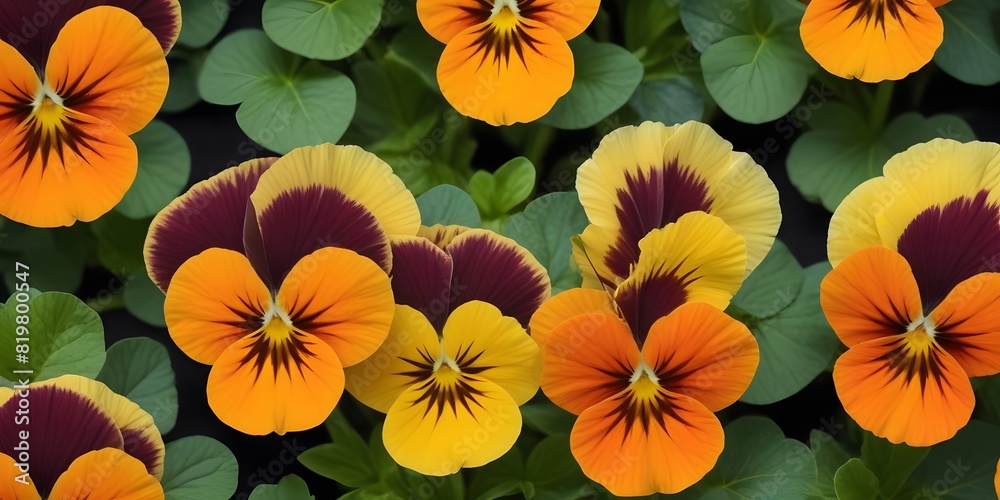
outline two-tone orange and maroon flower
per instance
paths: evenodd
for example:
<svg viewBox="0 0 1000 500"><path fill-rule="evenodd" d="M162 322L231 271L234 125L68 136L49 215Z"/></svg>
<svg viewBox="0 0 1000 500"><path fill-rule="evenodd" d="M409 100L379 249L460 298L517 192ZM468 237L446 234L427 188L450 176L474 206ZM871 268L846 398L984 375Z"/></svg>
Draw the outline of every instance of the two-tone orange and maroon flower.
<svg viewBox="0 0 1000 500"><path fill-rule="evenodd" d="M639 241L651 231L663 227L689 212L703 211L720 218L746 241L746 274L750 273L770 251L781 220L777 189L764 170L745 153L734 152L732 145L703 123L691 122L668 127L660 123L646 122L637 127L631 126L618 129L604 138L595 152L579 169L576 186L590 223L581 236L586 255L578 248L575 253L576 261L584 272L584 286L592 288L615 287L628 276L639 257Z"/></svg>
<svg viewBox="0 0 1000 500"><path fill-rule="evenodd" d="M920 69L930 61L943 40L944 28L942 19L935 9L951 0L810 0L799 30L805 49L826 71L843 78L857 78L866 82L879 82L885 80L899 80Z"/></svg>
<svg viewBox="0 0 1000 500"><path fill-rule="evenodd" d="M848 349L836 362L833 381L846 411L864 428L893 442L926 447L951 438L968 422L976 402L969 378L997 374L1000 370L1000 144L975 142L964 144L939 138L894 156L884 167L884 176L864 182L846 198L831 220L828 249L834 269L821 284L821 304L828 320Z"/></svg>
<svg viewBox="0 0 1000 500"><path fill-rule="evenodd" d="M746 391L758 367L759 353L756 341L746 326L722 312L742 283L748 261L745 240L718 217L698 211L685 214L662 229L654 229L638 242L638 260L626 279L610 290L576 289L558 294L539 309L530 322L531 335L543 348L544 364L541 386L545 394L559 406L579 416L570 436L572 452L585 474L620 497L677 492L691 486L713 468L725 445L722 427L714 413L734 403Z"/></svg>
<svg viewBox="0 0 1000 500"><path fill-rule="evenodd" d="M508 125L521 122L531 122L545 115L572 86L575 71L574 58L567 41L583 33L597 14L601 0L417 0L417 12L422 25L430 35L447 45L438 64L437 77L442 93L451 105L462 114L496 125Z"/></svg>
<svg viewBox="0 0 1000 500"><path fill-rule="evenodd" d="M549 297L550 285L545 269L524 249L511 240L486 230L436 226L422 229L419 237L393 239L393 290L398 303L389 336L378 351L367 360L348 369L348 391L366 405L387 414L382 437L388 452L399 464L426 475L450 475L465 467L478 467L499 458L513 446L521 431L520 407L538 391L542 362L538 347L524 329L532 314Z"/></svg>
<svg viewBox="0 0 1000 500"><path fill-rule="evenodd" d="M39 500L43 498L86 498L96 500L128 499L133 500L163 500L164 493L159 481L163 474L164 444L151 416L134 403L108 389L104 384L74 375L65 375L57 378L29 385L27 389L0 388L0 417L5 423L0 428L0 497L6 500ZM15 424L23 414L23 399L30 399L30 420L25 419L22 426ZM27 441L19 434L30 428Z"/></svg>
<svg viewBox="0 0 1000 500"><path fill-rule="evenodd" d="M212 366L207 388L209 404L221 421L247 434L283 433L311 428L323 422L338 402L344 388L343 368L363 361L382 344L392 323L394 304L388 273L392 266L391 237L416 235L420 220L415 200L387 164L359 147L326 145L296 149L280 159L254 160L232 168L195 186L154 218L146 243L145 256L151 279L166 293L165 316L171 338L189 357Z"/></svg>
<svg viewBox="0 0 1000 500"><path fill-rule="evenodd" d="M137 148L128 136L142 129L156 114L166 95L169 78L165 54L176 38L180 27L180 8L176 0L83 0L52 2L13 0L0 7L0 60L5 68L0 78L0 215L31 226L48 227L71 225L78 220L92 221L112 209L124 196L134 180L138 164ZM43 9L43 4L51 5L54 12Z"/></svg>

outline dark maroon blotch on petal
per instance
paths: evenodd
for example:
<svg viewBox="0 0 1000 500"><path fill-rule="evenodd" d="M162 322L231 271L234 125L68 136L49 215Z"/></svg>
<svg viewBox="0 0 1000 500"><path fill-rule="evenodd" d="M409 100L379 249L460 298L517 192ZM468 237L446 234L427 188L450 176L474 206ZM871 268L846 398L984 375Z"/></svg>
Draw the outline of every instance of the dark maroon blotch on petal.
<svg viewBox="0 0 1000 500"><path fill-rule="evenodd" d="M662 272L643 280L639 280L622 285L614 298L618 307L640 346L644 341L652 325L658 320L682 305L687 301L686 287L691 283L690 275L679 276L675 270Z"/></svg>
<svg viewBox="0 0 1000 500"><path fill-rule="evenodd" d="M118 427L110 417L99 409L94 402L85 396L62 388L48 386L30 388L28 393L29 419L26 425L16 424L21 397L16 395L0 407L0 453L13 457L18 462L19 431L27 430L30 459L29 473L40 495L45 498L61 474L67 470L73 461L86 453L108 447L122 449L124 441Z"/></svg>
<svg viewBox="0 0 1000 500"><path fill-rule="evenodd" d="M945 205L928 208L913 219L905 229L898 241L897 250L909 263L916 279L922 300L924 314L929 314L959 283L980 273L1000 271L1000 207L988 201L988 192L984 190L971 197L965 197L954 200Z"/></svg>
<svg viewBox="0 0 1000 500"><path fill-rule="evenodd" d="M452 294L451 282L453 265L451 257L429 240L420 238L392 242L393 260L392 287L396 303L412 307L424 314L437 330L441 331L451 310Z"/></svg>
<svg viewBox="0 0 1000 500"><path fill-rule="evenodd" d="M636 174L626 173L626 189L618 189L617 217L621 226L621 231L604 262L617 277L627 277L631 267L639 260L638 242L650 232L674 222L684 214L695 211L708 211L712 203L707 184L692 170L674 161L664 166L652 169L647 174L640 170Z"/></svg>
<svg viewBox="0 0 1000 500"><path fill-rule="evenodd" d="M138 429L121 429L124 445L124 451L133 457L141 461L146 467L147 471L152 475L157 468L162 468L162 457L159 453L161 450L154 441L143 435L142 430Z"/></svg>

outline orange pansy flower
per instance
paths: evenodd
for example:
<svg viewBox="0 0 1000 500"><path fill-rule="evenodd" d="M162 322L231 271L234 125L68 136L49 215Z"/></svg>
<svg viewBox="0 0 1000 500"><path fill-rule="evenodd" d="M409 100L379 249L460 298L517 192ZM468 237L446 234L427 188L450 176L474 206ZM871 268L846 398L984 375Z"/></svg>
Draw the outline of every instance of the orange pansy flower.
<svg viewBox="0 0 1000 500"><path fill-rule="evenodd" d="M582 33L596 16L601 0L417 0L417 10L420 21L429 34L447 45L438 65L437 78L443 94L452 106L462 114L496 125L530 122L542 117L552 108L556 101L570 90L574 76L574 58L567 42Z"/></svg>

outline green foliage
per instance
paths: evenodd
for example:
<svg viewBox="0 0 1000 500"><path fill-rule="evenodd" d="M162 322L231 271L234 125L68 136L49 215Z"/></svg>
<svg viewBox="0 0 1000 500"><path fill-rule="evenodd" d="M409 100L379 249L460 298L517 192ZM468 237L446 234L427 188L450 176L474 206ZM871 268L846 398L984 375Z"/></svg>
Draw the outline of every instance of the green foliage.
<svg viewBox="0 0 1000 500"><path fill-rule="evenodd" d="M116 208L118 212L130 218L137 219L154 216L180 194L187 183L191 168L191 156L183 137L174 129L162 121L154 120L142 130L131 137L137 146L139 157L139 167L134 183Z"/></svg>
<svg viewBox="0 0 1000 500"><path fill-rule="evenodd" d="M1000 0L955 0L937 9L944 22L945 34L944 41L935 53L934 60L945 72L966 83L987 86L1000 83Z"/></svg>
<svg viewBox="0 0 1000 500"><path fill-rule="evenodd" d="M505 225L503 233L514 240L529 251L547 270L551 281L553 294L572 288L578 288L582 283L582 277L580 272L572 258L572 237L583 232L589 222L575 191L546 194L531 202L522 213L514 215Z"/></svg>
<svg viewBox="0 0 1000 500"><path fill-rule="evenodd" d="M522 157L508 161L493 173L482 171L476 172L469 181L467 191L475 202L487 227L499 228L514 210L518 206L528 198L534 190L536 174L535 168L530 161Z"/></svg>
<svg viewBox="0 0 1000 500"><path fill-rule="evenodd" d="M0 262L3 266L4 282L9 290L14 290L17 284L15 278L15 267L18 262L27 265L30 269L30 287L41 290L48 291L74 292L81 284L86 263L94 245L93 239L85 226L79 224L69 228L46 229L33 228L8 221L3 228L4 239L0 248Z"/></svg>
<svg viewBox="0 0 1000 500"><path fill-rule="evenodd" d="M153 417L157 428L161 434L169 433L175 425L178 413L178 399L174 373L166 348L158 342L143 337L120 340L108 349L105 364L96 378L118 394L122 395L138 405Z"/></svg>
<svg viewBox="0 0 1000 500"><path fill-rule="evenodd" d="M451 185L441 185L431 189L416 199L420 211L422 225L429 226L438 224L445 225L458 225L473 228L480 227L481 221L478 208L474 200L463 190Z"/></svg>
<svg viewBox="0 0 1000 500"><path fill-rule="evenodd" d="M835 489L837 498L841 500L876 500L879 496L879 482L875 475L870 471L860 459L852 458L836 471L834 478Z"/></svg>
<svg viewBox="0 0 1000 500"><path fill-rule="evenodd" d="M228 498L236 491L238 480L238 465L235 457L227 447L214 439L202 436L189 436L166 444L162 483L166 500L187 500L195 498Z"/></svg>
<svg viewBox="0 0 1000 500"><path fill-rule="evenodd" d="M181 6L182 18L181 32L177 42L179 45L192 48L200 48L209 44L220 32L228 19L231 8L229 2L225 2L198 0L178 0Z"/></svg>
<svg viewBox="0 0 1000 500"><path fill-rule="evenodd" d="M704 100L701 93L694 86L688 78L683 76L677 76L669 78L645 81L638 87L630 99L629 104L640 120L661 122L668 125L701 119L704 113Z"/></svg>
<svg viewBox="0 0 1000 500"><path fill-rule="evenodd" d="M127 311L140 320L150 325L162 328L166 327L164 312L165 295L153 283L147 274L143 272L138 272L126 283L123 294L124 305Z"/></svg>
<svg viewBox="0 0 1000 500"><path fill-rule="evenodd" d="M337 60L346 58L361 49L380 24L384 0L266 0L262 14L264 31L279 46L291 52L310 58L324 60Z"/></svg>
<svg viewBox="0 0 1000 500"><path fill-rule="evenodd" d="M296 475L292 474L284 477L276 484L261 484L254 488L249 497L250 500L314 500L315 498L309 491L308 486L305 481Z"/></svg>

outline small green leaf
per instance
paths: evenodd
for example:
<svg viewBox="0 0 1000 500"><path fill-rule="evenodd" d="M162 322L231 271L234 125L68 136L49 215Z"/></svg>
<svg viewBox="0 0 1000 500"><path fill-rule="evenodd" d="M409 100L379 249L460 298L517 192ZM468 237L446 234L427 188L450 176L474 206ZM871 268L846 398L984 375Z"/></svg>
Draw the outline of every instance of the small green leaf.
<svg viewBox="0 0 1000 500"><path fill-rule="evenodd" d="M576 420L576 416L559 407L545 399L539 397L539 400L526 404L521 407L521 412L525 426L547 435L569 434Z"/></svg>
<svg viewBox="0 0 1000 500"><path fill-rule="evenodd" d="M576 192L559 192L545 195L531 202L522 213L514 215L504 227L503 233L527 249L547 270L552 284L553 294L572 288L579 287L582 282L581 274L572 261L572 237L583 232L589 222Z"/></svg>
<svg viewBox="0 0 1000 500"><path fill-rule="evenodd" d="M185 111L199 103L201 99L198 89L198 80L204 61L203 53L190 54L175 47L168 55L169 77L170 81L167 95L160 110L167 113L179 113Z"/></svg>
<svg viewBox="0 0 1000 500"><path fill-rule="evenodd" d="M187 145L180 133L164 122L155 119L142 130L132 136L138 150L139 164L135 181L116 208L118 212L132 219L137 219L154 216L180 194L187 183L191 168L191 156Z"/></svg>
<svg viewBox="0 0 1000 500"><path fill-rule="evenodd" d="M524 157L518 157L507 162L494 173L483 171L476 172L470 180L467 189L469 194L475 202L484 220L494 221L505 217L530 196L534 188L536 172L532 163Z"/></svg>
<svg viewBox="0 0 1000 500"><path fill-rule="evenodd" d="M298 461L311 471L352 488L361 488L379 482L379 473L367 443L351 426L339 411L335 411L326 421L326 427L334 442L319 445L307 450L298 456Z"/></svg>
<svg viewBox="0 0 1000 500"><path fill-rule="evenodd" d="M312 59L329 60L339 60L350 56L360 50L380 25L384 0L267 0L263 6L262 19L264 31L277 45L289 51Z"/></svg>
<svg viewBox="0 0 1000 500"><path fill-rule="evenodd" d="M98 314L73 295L55 292L44 293L24 301L19 291L9 299L0 314L0 351L9 354L0 358L0 372L5 376L12 375L13 370L32 370L31 381L40 381L71 373L93 379L100 371L106 356L103 324ZM19 353L24 355L26 362L22 362L15 356ZM27 342L18 342L17 338L28 338Z"/></svg>
<svg viewBox="0 0 1000 500"><path fill-rule="evenodd" d="M228 19L231 10L230 2L222 1L190 0L179 0L181 6L182 20L181 31L177 43L183 46L194 48L199 48L209 44L220 32Z"/></svg>
<svg viewBox="0 0 1000 500"><path fill-rule="evenodd" d="M761 417L752 416L739 418L725 427L725 447L716 465L696 487L703 493L702 498L725 499L765 498L779 500L799 500L814 492L817 477L815 457L809 448L797 440L786 438L780 428L771 420Z"/></svg>
<svg viewBox="0 0 1000 500"><path fill-rule="evenodd" d="M114 273L124 276L128 276L145 272L145 264L143 258L143 248L148 228L152 218L138 219L131 219L117 212L111 212L88 225L97 243L97 257L102 266Z"/></svg>
<svg viewBox="0 0 1000 500"><path fill-rule="evenodd" d="M150 325L162 328L166 327L164 311L165 294L154 285L148 275L142 272L138 272L127 282L123 293L125 306L128 312L142 321Z"/></svg>
<svg viewBox="0 0 1000 500"><path fill-rule="evenodd" d="M189 436L166 444L163 478L161 482L167 500L188 500L196 498L229 498L236 490L238 483L238 466L236 458L226 446L212 438L201 436Z"/></svg>
<svg viewBox="0 0 1000 500"><path fill-rule="evenodd" d="M445 46L428 34L425 30L418 26L411 26L405 28L394 36L390 44L390 55L395 57L416 71L429 89L438 89L436 69Z"/></svg>
<svg viewBox="0 0 1000 500"><path fill-rule="evenodd" d="M996 493L994 480L1000 455L1000 428L981 421L973 420L957 433L955 437L932 447L931 451L919 466L910 474L908 482L900 491L896 498L932 498L944 500L977 500L993 498Z"/></svg>
<svg viewBox="0 0 1000 500"><path fill-rule="evenodd" d="M820 497L826 500L833 500L837 499L834 482L834 477L838 469L852 458L832 435L822 431L814 429L810 434L809 445L816 458L818 475L817 489Z"/></svg>
<svg viewBox="0 0 1000 500"><path fill-rule="evenodd" d="M704 98L687 77L679 76L670 78L645 81L639 85L628 103L641 120L658 122L670 125L695 120L701 120L704 113Z"/></svg>
<svg viewBox="0 0 1000 500"><path fill-rule="evenodd" d="M481 224L481 219L475 201L464 191L457 187L449 185L440 185L429 190L417 198L417 204L420 210L422 225L429 226L437 224L448 225L458 225L477 229Z"/></svg>
<svg viewBox="0 0 1000 500"><path fill-rule="evenodd" d="M520 481L524 474L524 462L519 448L515 446L498 459L475 470L472 475L472 480L469 486L468 491L470 500L492 500L515 494L520 490Z"/></svg>
<svg viewBox="0 0 1000 500"><path fill-rule="evenodd" d="M880 485L880 490L884 498L894 498L913 472L930 452L930 448L915 448L902 444L896 445L883 438L876 437L871 432L865 432L861 450L861 458L869 470L878 478Z"/></svg>
<svg viewBox="0 0 1000 500"><path fill-rule="evenodd" d="M277 484L261 484L254 488L249 497L249 500L315 500L314 496L310 494L308 486L306 482L295 474L291 474L282 478Z"/></svg>
<svg viewBox="0 0 1000 500"><path fill-rule="evenodd" d="M934 60L945 72L966 83L985 86L993 85L1000 82L1000 0L957 0L941 6L937 10L944 22L945 36L941 45L935 53Z"/></svg>
<svg viewBox="0 0 1000 500"><path fill-rule="evenodd" d="M525 468L524 480L532 485L533 499L556 500L573 497L587 481L579 465L572 455L569 436L565 434L548 436L537 444L529 456Z"/></svg>
<svg viewBox="0 0 1000 500"><path fill-rule="evenodd" d="M138 337L121 340L110 347L107 352L107 359L97 378L115 392L126 397L138 405L153 417L156 425L161 434L168 434L175 426L178 410L178 400L175 377L166 348L158 342L144 337Z"/></svg>
<svg viewBox="0 0 1000 500"><path fill-rule="evenodd" d="M864 462L857 458L853 458L838 469L834 477L835 490L838 500L874 500L879 498L879 482L875 475L866 467Z"/></svg>
<svg viewBox="0 0 1000 500"><path fill-rule="evenodd" d="M569 42L574 55L575 67L575 75L572 89L564 96L558 100L551 111L540 119L541 123L563 129L582 129L590 127L598 123L626 104L642 80L644 73L642 63L632 54L618 45L606 43L596 43L586 36L581 36Z"/></svg>

